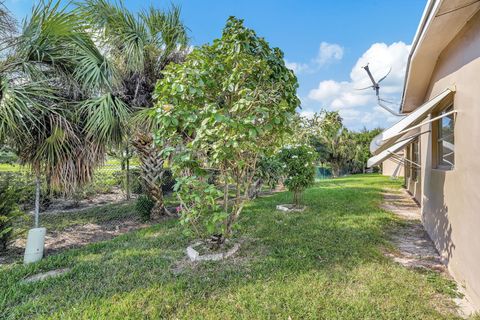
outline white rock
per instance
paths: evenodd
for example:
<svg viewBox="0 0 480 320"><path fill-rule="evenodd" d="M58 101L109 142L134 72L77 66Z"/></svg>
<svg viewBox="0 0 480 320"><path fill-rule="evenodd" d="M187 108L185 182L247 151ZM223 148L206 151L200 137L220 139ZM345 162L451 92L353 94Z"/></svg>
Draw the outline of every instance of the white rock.
<svg viewBox="0 0 480 320"><path fill-rule="evenodd" d="M186 252L187 250L187 254L191 261L195 261L198 260L199 255L198 251L197 251L190 246L188 246Z"/></svg>
<svg viewBox="0 0 480 320"><path fill-rule="evenodd" d="M300 208L295 208L291 206L293 205L284 204L280 204L282 205L277 205L276 208L277 210L287 212L301 212L305 211L306 207L307 206L304 206Z"/></svg>
<svg viewBox="0 0 480 320"><path fill-rule="evenodd" d="M23 282L27 283L39 281L46 279L46 278L55 277L68 272L71 270L69 268L65 268L63 269L59 269L50 271L43 273L37 274L29 277L23 280Z"/></svg>
<svg viewBox="0 0 480 320"><path fill-rule="evenodd" d="M241 243L238 243L234 245L231 249L225 252L216 253L210 254L200 255L198 251L193 248L203 243L199 242L198 242L188 247L187 248L187 254L191 261L217 261L221 260L226 259L232 256L239 250Z"/></svg>

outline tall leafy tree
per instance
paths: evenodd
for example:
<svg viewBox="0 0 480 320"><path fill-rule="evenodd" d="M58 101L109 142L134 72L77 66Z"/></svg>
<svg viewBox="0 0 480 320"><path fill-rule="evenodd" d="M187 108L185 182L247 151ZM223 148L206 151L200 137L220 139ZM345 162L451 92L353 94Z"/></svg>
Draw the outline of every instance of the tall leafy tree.
<svg viewBox="0 0 480 320"><path fill-rule="evenodd" d="M318 125L319 129L317 133L312 138L312 143L319 154L320 161L331 165L333 177L338 177L341 173L342 169L352 157L351 155L352 149L351 141L349 131L344 126L341 118L338 112L334 111L325 111L324 109L319 117L320 120L315 127Z"/></svg>
<svg viewBox="0 0 480 320"><path fill-rule="evenodd" d="M249 191L256 173L256 168L261 157L270 153L279 145L299 104L296 94L297 80L292 71L286 68L282 52L277 48L272 48L252 30L245 27L242 20L230 17L220 39L194 50L181 65L170 64L165 71L165 77L157 84L159 132L157 140L171 145L175 173L178 178L177 188L181 206L182 222L197 231L204 230L209 234L215 233L220 242L231 235L235 224L249 198ZM230 185L233 191L230 195Z"/></svg>
<svg viewBox="0 0 480 320"><path fill-rule="evenodd" d="M165 158L159 148L155 145L151 132L154 128L148 112L153 106L152 95L156 81L161 78L164 68L171 62L175 63L183 61L187 52L188 39L186 29L180 18L180 8L173 6L166 12L154 8L135 14L131 12L120 2L111 3L104 0L87 0L80 3L76 12L81 16L101 54L93 54L82 58L83 68L78 75L87 80L87 85L96 87L99 95L96 99L88 101L85 105L89 120L86 125L86 130L90 136L95 136L102 141L110 138L112 134L123 140L122 148L127 149L130 143L134 145L141 161L142 176L150 196L156 202L151 215L155 217L168 213L164 205L161 185L165 172ZM134 113L136 121L128 123L131 125L120 127L117 114L126 110ZM113 125L118 125L118 130L108 130Z"/></svg>
<svg viewBox="0 0 480 320"><path fill-rule="evenodd" d="M351 137L353 141L354 145L354 158L352 162L352 166L351 171L354 173L364 173L367 167L367 163L368 159L372 156L369 149L370 143L374 137L380 133L383 129L378 128L370 130L364 128L360 131L351 133Z"/></svg>

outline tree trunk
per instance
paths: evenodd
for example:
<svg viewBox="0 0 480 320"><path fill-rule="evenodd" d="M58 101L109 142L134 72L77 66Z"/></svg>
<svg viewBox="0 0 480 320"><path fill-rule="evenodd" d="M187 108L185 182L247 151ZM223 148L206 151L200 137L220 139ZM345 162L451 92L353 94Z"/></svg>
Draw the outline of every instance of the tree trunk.
<svg viewBox="0 0 480 320"><path fill-rule="evenodd" d="M340 173L340 166L338 164L334 163L332 163L332 174L333 178L335 178L339 177Z"/></svg>
<svg viewBox="0 0 480 320"><path fill-rule="evenodd" d="M293 203L295 207L300 207L300 206L302 202L302 197L303 191L294 191L293 194Z"/></svg>
<svg viewBox="0 0 480 320"><path fill-rule="evenodd" d="M232 208L232 211L230 212L225 224L225 233L224 238L226 238L230 237L233 231L233 226L235 222L240 214L243 208L244 203L245 202L240 199L241 195L240 183L240 179L237 175L236 182L236 188L235 203Z"/></svg>
<svg viewBox="0 0 480 320"><path fill-rule="evenodd" d="M249 192L249 197L250 199L254 199L257 198L263 185L263 183L261 179L257 179L251 186Z"/></svg>
<svg viewBox="0 0 480 320"><path fill-rule="evenodd" d="M147 193L155 203L154 207L151 212L151 219L158 219L159 217L172 214L165 208L162 186L162 180L165 172L164 163L165 159L161 155L159 149L155 146L152 135L148 133L140 132L135 137L132 142L138 153L141 163L140 170L141 168L141 175L146 187Z"/></svg>

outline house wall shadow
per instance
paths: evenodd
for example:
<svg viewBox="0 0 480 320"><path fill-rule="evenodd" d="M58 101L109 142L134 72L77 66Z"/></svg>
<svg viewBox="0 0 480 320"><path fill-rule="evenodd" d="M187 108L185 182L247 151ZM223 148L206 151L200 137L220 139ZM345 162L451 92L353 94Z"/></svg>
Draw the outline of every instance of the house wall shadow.
<svg viewBox="0 0 480 320"><path fill-rule="evenodd" d="M452 237L453 230L449 215L449 210L448 206L445 202L444 190L445 182L445 174L440 172L435 172L428 180L428 185L425 186L425 191L423 200L422 217L422 221L428 234L434 243L439 253L446 264L449 263L455 251L456 246Z"/></svg>

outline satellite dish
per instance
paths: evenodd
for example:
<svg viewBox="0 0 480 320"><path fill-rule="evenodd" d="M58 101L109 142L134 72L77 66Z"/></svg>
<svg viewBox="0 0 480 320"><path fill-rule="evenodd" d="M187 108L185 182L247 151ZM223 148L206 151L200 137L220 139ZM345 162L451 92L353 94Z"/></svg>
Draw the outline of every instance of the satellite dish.
<svg viewBox="0 0 480 320"><path fill-rule="evenodd" d="M369 78L372 83L372 85L363 88L359 88L355 90L365 90L370 88L374 90L377 98L377 101L378 105L390 113L396 116L405 116L392 110L387 106L383 102L392 103L388 101L380 98L380 93L379 95L380 87L380 83L387 78L391 71L390 67L389 70L386 75L385 75L377 81L374 78L369 68L369 64L368 63L362 68L366 71Z"/></svg>

